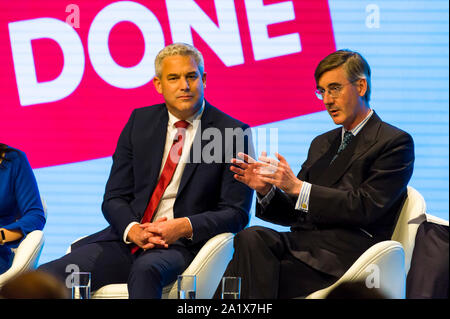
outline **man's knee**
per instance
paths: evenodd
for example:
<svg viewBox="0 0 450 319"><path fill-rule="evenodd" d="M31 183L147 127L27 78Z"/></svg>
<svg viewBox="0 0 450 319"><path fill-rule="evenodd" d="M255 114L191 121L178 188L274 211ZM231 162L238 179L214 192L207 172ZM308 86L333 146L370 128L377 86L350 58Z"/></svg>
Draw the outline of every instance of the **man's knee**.
<svg viewBox="0 0 450 319"><path fill-rule="evenodd" d="M161 282L161 276L162 270L160 266L154 260L150 260L147 258L137 258L133 264L130 271L130 278L140 278L141 280L144 278L150 278L157 282Z"/></svg>
<svg viewBox="0 0 450 319"><path fill-rule="evenodd" d="M235 235L234 240L234 242L235 246L244 244L245 245L251 244L256 240L254 239L258 240L261 238L261 234L265 233L268 229L264 227L260 226L254 226L246 228Z"/></svg>
<svg viewBox="0 0 450 319"><path fill-rule="evenodd" d="M143 256L136 259L131 268L127 284L128 284L129 298L133 299L136 298L161 298L163 288L166 274L166 270L159 259L154 256Z"/></svg>
<svg viewBox="0 0 450 319"><path fill-rule="evenodd" d="M60 281L64 283L66 283L68 277L71 272L76 271L80 271L80 270L73 267L73 265L66 261L62 258L56 260L40 265L37 270L39 270L47 273L50 274Z"/></svg>
<svg viewBox="0 0 450 319"><path fill-rule="evenodd" d="M95 250L92 249L91 245L86 245L63 256L57 259L44 264L40 265L38 269L44 271L53 275L57 277L62 280L65 280L70 273L75 272L91 272L94 270L95 258L96 257Z"/></svg>
<svg viewBox="0 0 450 319"><path fill-rule="evenodd" d="M192 260L193 256L185 254L179 249L174 248L169 250L155 251L148 251L136 259L132 265L128 282L129 284L135 280L145 280L160 283L163 285L169 284L177 279L177 275L181 274Z"/></svg>

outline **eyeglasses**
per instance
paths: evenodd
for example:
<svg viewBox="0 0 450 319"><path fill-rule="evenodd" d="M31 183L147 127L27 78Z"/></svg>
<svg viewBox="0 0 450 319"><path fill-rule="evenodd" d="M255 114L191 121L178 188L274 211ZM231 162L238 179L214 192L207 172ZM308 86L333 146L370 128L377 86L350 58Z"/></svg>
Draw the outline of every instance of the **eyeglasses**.
<svg viewBox="0 0 450 319"><path fill-rule="evenodd" d="M325 92L326 92L333 98L338 98L344 86L351 84L358 80L353 80L355 81L349 81L351 82L342 85L338 84L332 85L327 89L323 89L321 88L316 90L315 92L316 96L319 100L323 100Z"/></svg>

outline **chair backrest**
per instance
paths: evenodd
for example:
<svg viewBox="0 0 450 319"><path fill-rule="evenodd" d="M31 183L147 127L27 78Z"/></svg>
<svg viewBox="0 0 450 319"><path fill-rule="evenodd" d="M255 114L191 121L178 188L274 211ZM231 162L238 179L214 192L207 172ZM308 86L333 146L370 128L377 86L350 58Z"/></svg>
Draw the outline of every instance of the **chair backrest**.
<svg viewBox="0 0 450 319"><path fill-rule="evenodd" d="M405 270L407 275L410 267L411 259L415 244L415 238L419 226L426 218L425 211L426 213L426 204L422 195L412 187L408 185L407 190L407 197L401 211L391 239L401 243L404 249L405 255Z"/></svg>

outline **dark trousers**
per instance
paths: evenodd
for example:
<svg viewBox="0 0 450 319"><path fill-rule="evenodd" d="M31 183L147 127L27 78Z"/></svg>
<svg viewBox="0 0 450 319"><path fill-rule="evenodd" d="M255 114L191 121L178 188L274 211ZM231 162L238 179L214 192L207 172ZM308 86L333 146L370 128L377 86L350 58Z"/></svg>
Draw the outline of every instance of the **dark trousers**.
<svg viewBox="0 0 450 319"><path fill-rule="evenodd" d="M330 285L338 279L331 275L323 273L311 267L292 256L281 237L280 233L268 228L256 226L245 229L237 234L234 239L234 245L235 251L233 257L226 270L224 276L239 276L242 278L241 283L241 298L246 299L283 299L308 296L307 295ZM221 285L219 285L214 298L220 298Z"/></svg>
<svg viewBox="0 0 450 319"><path fill-rule="evenodd" d="M91 272L91 289L95 291L105 285L116 283L128 283L129 298L161 298L163 287L176 280L178 275L182 273L193 260L194 256L186 247L173 245L166 249L152 249L145 251L140 250L134 255L130 253L129 246L122 242L114 241L85 244L57 260L41 265L39 269L50 273L66 283L66 287L70 288L69 274L73 271Z"/></svg>

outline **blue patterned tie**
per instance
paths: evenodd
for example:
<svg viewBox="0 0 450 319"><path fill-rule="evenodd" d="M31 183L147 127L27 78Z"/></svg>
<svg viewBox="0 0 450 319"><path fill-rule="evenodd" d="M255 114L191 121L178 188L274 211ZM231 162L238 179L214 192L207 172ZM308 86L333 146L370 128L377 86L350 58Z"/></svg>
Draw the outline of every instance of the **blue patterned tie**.
<svg viewBox="0 0 450 319"><path fill-rule="evenodd" d="M343 139L341 144L337 152L334 156L330 163L331 164L337 157L347 146L350 143L354 136L350 131L345 131Z"/></svg>

